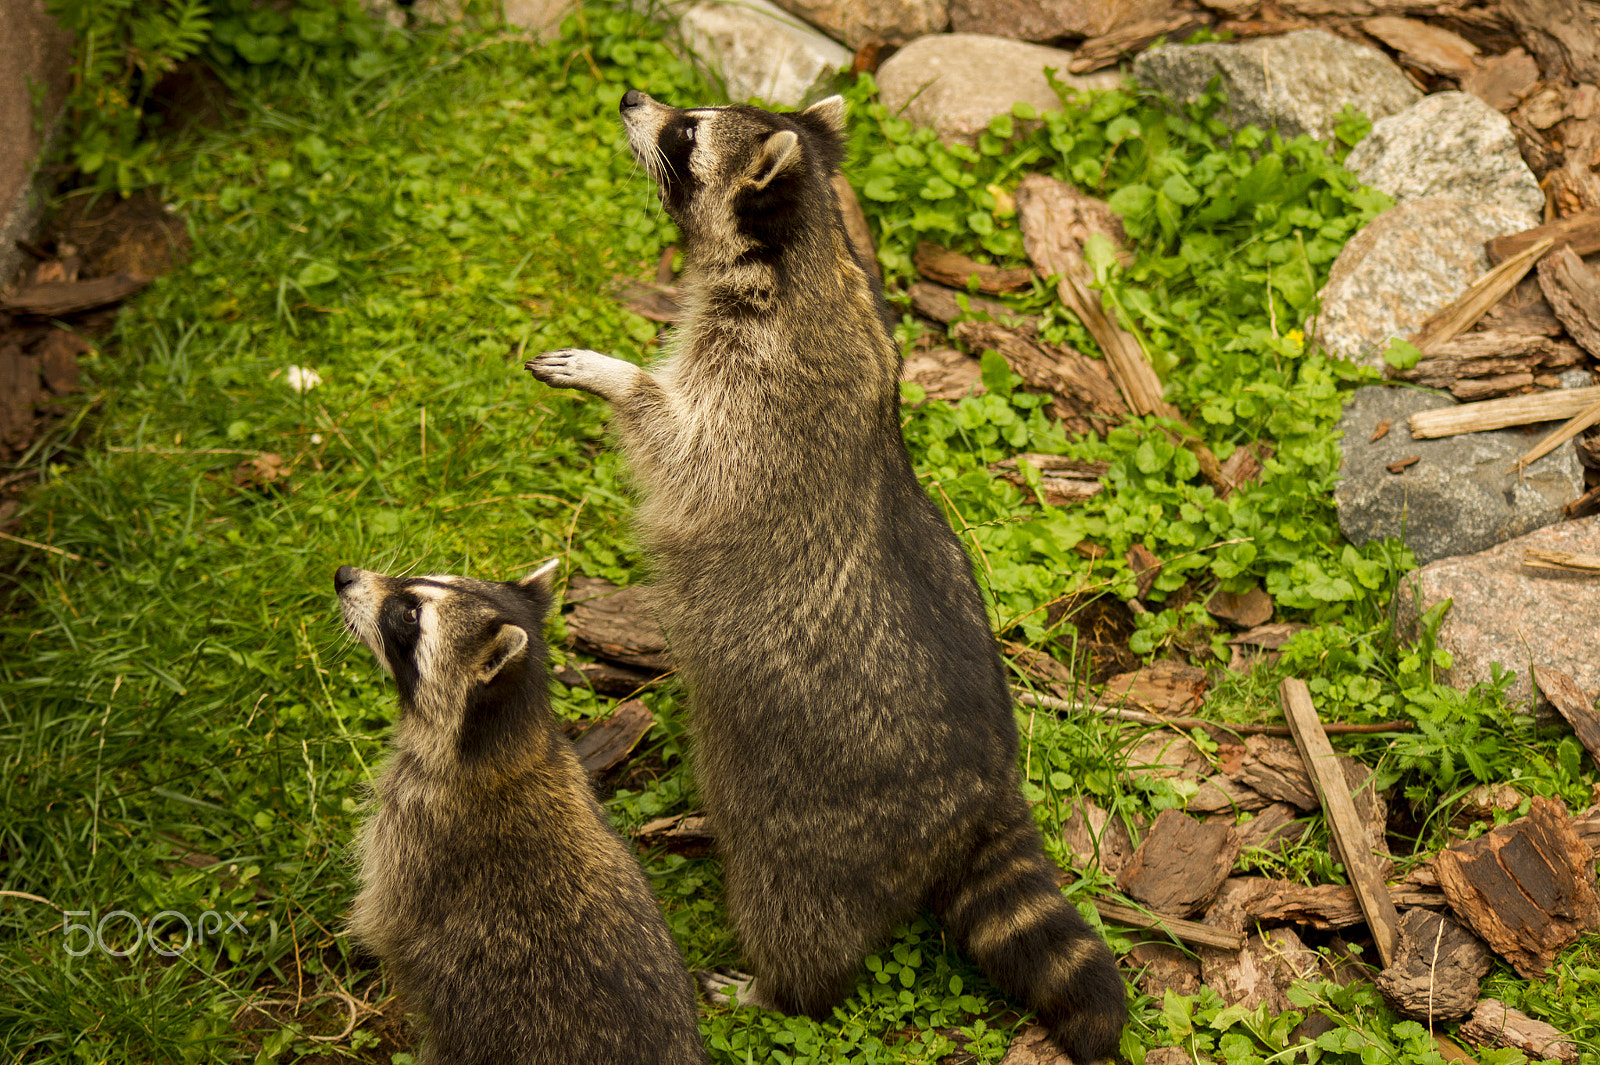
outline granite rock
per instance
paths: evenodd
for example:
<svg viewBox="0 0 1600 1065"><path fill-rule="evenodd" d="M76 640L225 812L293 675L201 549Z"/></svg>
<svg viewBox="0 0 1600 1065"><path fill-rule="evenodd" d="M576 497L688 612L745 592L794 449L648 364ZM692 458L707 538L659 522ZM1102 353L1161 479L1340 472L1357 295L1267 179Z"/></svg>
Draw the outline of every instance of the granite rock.
<svg viewBox="0 0 1600 1065"><path fill-rule="evenodd" d="M1078 89L1115 88L1121 81L1115 70L1080 76L1066 73L1072 52L988 36L954 33L928 36L916 40L886 60L876 75L882 102L890 111L916 124L933 126L944 141L974 144L994 116L1009 113L1014 102L1025 101L1041 111L1061 110L1061 102L1046 80L1044 68L1055 68L1059 80Z"/></svg>
<svg viewBox="0 0 1600 1065"><path fill-rule="evenodd" d="M1490 266L1482 245L1489 238L1527 228L1521 213L1498 205L1473 204L1456 198L1435 196L1408 201L1380 214L1345 244L1320 295L1321 307L1316 326L1316 339L1327 352L1381 369L1390 337L1408 338L1432 314L1459 296Z"/></svg>
<svg viewBox="0 0 1600 1065"><path fill-rule="evenodd" d="M1373 48L1347 41L1320 30L1306 30L1275 37L1265 37L1237 44L1164 45L1147 50L1134 61L1134 77L1179 99L1192 100L1204 92L1211 79L1220 75L1228 101L1226 118L1235 129L1248 125L1278 129L1286 138L1306 133L1321 139L1331 139L1339 111L1349 103L1375 120L1398 112L1414 104L1422 95L1389 58Z"/></svg>
<svg viewBox="0 0 1600 1065"><path fill-rule="evenodd" d="M1523 568L1522 553L1529 549L1600 555L1600 515L1575 521L1552 524L1478 554L1443 559L1421 567L1402 580L1397 602L1397 625L1403 633L1413 634L1419 615L1446 598L1454 600L1437 633L1438 645L1453 656L1443 680L1462 690L1491 678L1491 664L1497 662L1513 674L1510 698L1531 701L1535 697L1529 681L1530 664L1567 673L1591 699L1600 694L1600 655L1595 654L1593 634L1600 631L1600 581L1591 575L1554 573Z"/></svg>
<svg viewBox="0 0 1600 1065"><path fill-rule="evenodd" d="M1370 135L1354 148L1344 164L1365 183L1389 194L1399 203L1440 194L1475 204L1494 204L1515 213L1523 230L1542 223L1545 194L1521 156L1508 118L1474 96L1459 91L1433 94L1402 112L1374 122Z"/></svg>
<svg viewBox="0 0 1600 1065"><path fill-rule="evenodd" d="M827 35L854 50L873 40L898 46L925 35L942 32L949 24L950 19L945 0L777 0L779 6L809 22Z"/></svg>
<svg viewBox="0 0 1600 1065"><path fill-rule="evenodd" d="M1505 471L1539 439L1517 428L1421 440L1412 439L1406 423L1411 413L1456 405L1447 394L1371 385L1352 394L1341 419L1343 461L1335 498L1341 531L1354 544L1378 538L1402 536L1420 563L1477 552L1562 519L1561 507L1584 491L1582 470L1573 447L1558 448L1516 476ZM1420 459L1394 474L1388 465L1413 457ZM1390 429L1374 443L1369 439L1385 420Z"/></svg>
<svg viewBox="0 0 1600 1065"><path fill-rule="evenodd" d="M742 102L756 96L767 103L796 108L823 92L834 73L852 62L851 52L767 0L741 0L737 4L703 0L678 10L678 28L683 47L721 80L731 101Z"/></svg>

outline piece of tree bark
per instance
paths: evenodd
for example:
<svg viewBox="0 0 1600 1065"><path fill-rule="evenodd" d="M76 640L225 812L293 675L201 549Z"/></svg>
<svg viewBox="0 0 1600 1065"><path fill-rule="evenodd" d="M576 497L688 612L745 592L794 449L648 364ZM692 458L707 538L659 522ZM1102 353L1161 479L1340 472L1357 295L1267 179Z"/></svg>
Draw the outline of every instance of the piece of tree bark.
<svg viewBox="0 0 1600 1065"><path fill-rule="evenodd" d="M1392 1007L1404 1015L1428 1022L1453 1021L1466 1015L1477 1001L1481 979L1491 967L1491 954L1481 940L1445 916L1414 908L1403 914L1398 925L1399 941L1395 962L1377 976L1375 983Z"/></svg>
<svg viewBox="0 0 1600 1065"><path fill-rule="evenodd" d="M1555 669L1534 665L1533 670L1535 680L1539 688L1567 721L1595 764L1600 767L1600 714L1594 710L1595 700L1582 690L1571 676ZM1595 572L1600 572L1600 558L1594 558Z"/></svg>
<svg viewBox="0 0 1600 1065"><path fill-rule="evenodd" d="M1600 401L1600 386L1539 393L1419 412L1408 419L1408 427L1413 439L1425 439L1572 418Z"/></svg>
<svg viewBox="0 0 1600 1065"><path fill-rule="evenodd" d="M1029 287L1036 275L1033 270L1025 268L1002 268L978 262L969 257L929 242L922 242L915 249L913 261L917 271L930 280L964 290L971 279L976 278L976 286L979 291L993 295Z"/></svg>
<svg viewBox="0 0 1600 1065"><path fill-rule="evenodd" d="M1520 563L1525 567L1549 571L1571 573L1600 573L1600 556L1533 549L1525 549Z"/></svg>
<svg viewBox="0 0 1600 1065"><path fill-rule="evenodd" d="M1385 968L1392 963L1396 946L1396 912L1378 870L1372 839L1352 800L1342 768L1328 741L1305 682L1290 677L1280 684L1280 703L1322 804L1331 836L1338 847Z"/></svg>
<svg viewBox="0 0 1600 1065"><path fill-rule="evenodd" d="M124 273L84 281L55 281L38 283L24 287L8 296L0 296L0 307L15 314L49 317L60 317L116 303L126 299L147 285L150 279L132 277Z"/></svg>
<svg viewBox="0 0 1600 1065"><path fill-rule="evenodd" d="M32 439L37 429L35 406L43 397L40 387L39 361L37 357L25 355L20 346L13 344L0 345L0 452L7 448L20 452Z"/></svg>
<svg viewBox="0 0 1600 1065"><path fill-rule="evenodd" d="M1240 838L1242 861L1249 865L1251 850L1261 850L1271 854L1282 856L1288 847L1301 839L1310 828L1309 824L1297 820L1298 812L1287 803L1272 803L1256 813L1252 819L1235 825Z"/></svg>
<svg viewBox="0 0 1600 1065"><path fill-rule="evenodd" d="M1581 257L1600 252L1600 210L1589 210L1526 230L1494 238L1484 243L1485 250L1492 263L1499 264L1547 238L1553 239L1552 248L1568 247Z"/></svg>
<svg viewBox="0 0 1600 1065"><path fill-rule="evenodd" d="M1600 904L1594 884L1594 859L1589 849L1581 842L1563 806L1557 801L1536 796L1527 817L1496 828L1478 839L1452 845L1437 856L1437 874L1453 909L1526 979L1543 979L1556 953L1588 931L1600 926Z"/></svg>
<svg viewBox="0 0 1600 1065"><path fill-rule="evenodd" d="M1034 1024L1017 1031L999 1065L1074 1065L1071 1059L1059 1050L1046 1027Z"/></svg>
<svg viewBox="0 0 1600 1065"><path fill-rule="evenodd" d="M654 716L641 700L633 699L617 705L608 717L591 725L573 740L573 746L581 764L591 777L599 777L627 759L640 740L648 733L654 723Z"/></svg>
<svg viewBox="0 0 1600 1065"><path fill-rule="evenodd" d="M1136 542L1129 549L1126 559L1136 581L1136 598L1143 599L1148 595L1163 566L1162 561L1142 543Z"/></svg>
<svg viewBox="0 0 1600 1065"><path fill-rule="evenodd" d="M1083 195L1062 181L1040 174L1029 174L1020 184L1015 197L1027 255L1044 277L1059 276L1058 295L1062 303L1080 319L1101 348L1128 407L1138 414L1155 414L1178 420L1178 411L1164 400L1162 385L1137 339L1106 313L1100 293L1093 290L1094 276L1083 257L1080 233L1086 212Z"/></svg>
<svg viewBox="0 0 1600 1065"><path fill-rule="evenodd" d="M1243 593L1232 593L1219 590L1208 599L1205 606L1208 613L1241 629L1248 629L1269 622L1274 612L1273 598L1256 584Z"/></svg>
<svg viewBox="0 0 1600 1065"><path fill-rule="evenodd" d="M1465 379L1513 373L1532 373L1566 369L1584 362L1584 352L1576 346L1536 334L1519 334L1490 330L1464 334L1435 346L1428 356L1406 370L1391 369L1390 376L1429 387L1449 388Z"/></svg>
<svg viewBox="0 0 1600 1065"><path fill-rule="evenodd" d="M1571 1065L1576 1065L1580 1058L1580 1047L1567 1035L1549 1024L1535 1020L1495 999L1481 1000L1458 1030L1458 1038L1478 1046L1509 1046L1522 1050L1535 1060L1552 1059Z"/></svg>
<svg viewBox="0 0 1600 1065"><path fill-rule="evenodd" d="M1584 264L1581 258L1568 246L1549 254L1537 267L1540 286L1556 315L1573 339L1592 355L1600 356L1600 276Z"/></svg>
<svg viewBox="0 0 1600 1065"><path fill-rule="evenodd" d="M1461 86L1463 90L1478 97L1495 109L1504 112L1512 111L1534 88L1539 80L1538 63L1521 48L1516 48L1502 55L1478 57L1472 70L1462 77Z"/></svg>
<svg viewBox="0 0 1600 1065"><path fill-rule="evenodd" d="M878 259L871 229L852 186L842 173L835 172L831 180L839 211L849 239L862 264L881 279L882 269Z"/></svg>
<svg viewBox="0 0 1600 1065"><path fill-rule="evenodd" d="M1407 63L1433 75L1462 78L1475 69L1479 48L1463 38L1445 29L1419 20L1390 16L1379 16L1362 21L1361 29L1399 52Z"/></svg>
<svg viewBox="0 0 1600 1065"><path fill-rule="evenodd" d="M1116 881L1120 889L1141 900L1160 913L1190 916L1204 909L1228 875L1240 850L1236 831L1229 824L1199 822L1171 808L1162 812Z"/></svg>
<svg viewBox="0 0 1600 1065"><path fill-rule="evenodd" d="M1289 988L1321 975L1319 957L1305 945L1296 933L1287 928L1275 928L1249 937L1241 951L1230 954L1215 950L1202 950L1202 982L1221 996L1226 1003L1252 1010L1265 1004L1270 1014L1278 1014L1291 1007L1286 994Z"/></svg>
<svg viewBox="0 0 1600 1065"><path fill-rule="evenodd" d="M1593 25L1576 0L1502 0L1500 7L1511 20L1538 63L1544 79L1549 82L1592 83L1600 82L1600 40Z"/></svg>
<svg viewBox="0 0 1600 1065"><path fill-rule="evenodd" d="M638 586L622 588L602 579L575 576L570 579L566 592L566 601L573 606L566 619L569 638L577 649L594 656L660 673L671 670L666 641Z"/></svg>
<svg viewBox="0 0 1600 1065"><path fill-rule="evenodd" d="M1103 920L1133 928L1161 931L1182 942L1228 950L1239 950L1245 938L1239 933L1160 913L1148 913L1136 907L1097 898L1092 901Z"/></svg>
<svg viewBox="0 0 1600 1065"><path fill-rule="evenodd" d="M675 323L682 316L682 308L679 302L679 290L675 285L639 279L624 278L619 280L615 298L624 308L649 320L665 324Z"/></svg>
<svg viewBox="0 0 1600 1065"><path fill-rule="evenodd" d="M1194 795L1189 798L1185 808L1187 812L1209 814L1228 812L1259 810L1271 805L1271 800L1243 784L1230 775L1219 773L1203 780Z"/></svg>
<svg viewBox="0 0 1600 1065"><path fill-rule="evenodd" d="M1113 876L1118 874L1132 856L1134 848L1128 828L1121 818L1109 813L1091 801L1080 797L1074 801L1073 812L1063 821L1062 840L1071 853L1072 864L1079 869L1096 867Z"/></svg>
<svg viewBox="0 0 1600 1065"><path fill-rule="evenodd" d="M1208 681L1205 671L1185 663L1172 660L1157 660L1137 670L1113 676L1107 680L1102 699L1109 704L1130 704L1161 714L1175 715L1194 711L1202 705Z"/></svg>
<svg viewBox="0 0 1600 1065"><path fill-rule="evenodd" d="M1069 73L1084 74L1112 66L1128 56L1141 51L1160 38L1168 37L1174 42L1181 41L1196 30L1209 25L1209 19L1192 11L1176 11L1163 16L1143 19L1116 28L1107 33L1084 40L1075 50L1068 66Z"/></svg>
<svg viewBox="0 0 1600 1065"><path fill-rule="evenodd" d="M1346 885L1306 885L1288 881L1263 878L1260 888L1249 895L1245 909L1250 917L1264 924L1299 924L1322 930L1347 928L1363 923L1364 918L1353 890Z"/></svg>
<svg viewBox="0 0 1600 1065"><path fill-rule="evenodd" d="M1464 402L1476 402L1496 398L1505 398L1529 392L1534 388L1535 376L1528 372L1516 372L1490 377L1460 380L1448 385L1452 395Z"/></svg>
<svg viewBox="0 0 1600 1065"><path fill-rule="evenodd" d="M974 352L992 348L1000 354L1028 387L1043 391L1057 399L1048 413L1063 420L1084 419L1101 435L1127 415L1128 409L1102 364L1070 349L1028 339L1021 333L992 322L967 321L952 324L948 334Z"/></svg>
<svg viewBox="0 0 1600 1065"><path fill-rule="evenodd" d="M946 326L964 313L986 314L998 322L1005 323L1023 317L1002 303L929 281L916 281L910 286L908 293L913 311ZM1036 330L1018 328L1025 335L1036 335ZM959 297L966 297L967 310L963 310Z"/></svg>

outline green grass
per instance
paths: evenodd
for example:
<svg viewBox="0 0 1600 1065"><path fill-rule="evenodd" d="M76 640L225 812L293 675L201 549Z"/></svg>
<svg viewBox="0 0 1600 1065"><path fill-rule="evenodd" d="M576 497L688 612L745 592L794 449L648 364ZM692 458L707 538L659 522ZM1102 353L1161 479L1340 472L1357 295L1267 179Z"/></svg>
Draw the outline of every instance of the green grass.
<svg viewBox="0 0 1600 1065"><path fill-rule="evenodd" d="M628 582L640 568L621 468L605 445L603 403L538 385L519 369L524 353L573 344L645 359L657 330L607 297L615 275L646 275L674 234L623 143L614 105L630 84L677 103L708 101L711 92L633 21L595 9L547 49L472 32L393 40L352 68L264 66L239 78L238 115L219 129L157 145L168 198L191 221L193 256L127 308L88 366L90 391L58 434L59 458L24 502L22 533L77 557L4 545L8 587L0 616L0 887L49 901L0 896L0 1061L403 1060L405 1034L380 973L339 934L352 889L346 851L393 709L392 691L365 651L351 650L335 618L330 573L341 563L510 577L555 554L573 571ZM1127 211L1139 256L1128 270L1107 268L1106 287L1143 321L1187 411L1218 451L1265 436L1281 446L1260 487L1220 501L1158 434L1133 424L1104 441L1069 441L990 359L990 397L905 408L917 468L970 543L1006 635L1065 653L1045 606L1079 587L1130 590L1122 553L1136 539L1174 561L1154 598L1173 604L1141 623L1142 651L1212 653L1195 595L1221 583L1265 582L1289 616L1318 623L1276 670L1226 684L1211 705L1239 721L1270 713L1279 674L1314 676L1325 714L1362 720L1411 715L1434 726L1408 746L1363 748L1422 807L1517 769L1527 790L1581 802L1596 774L1485 691L1466 696L1431 684L1432 660L1383 636L1383 609L1409 559L1391 543L1355 552L1340 544L1326 495L1340 392L1358 375L1311 352L1293 333L1341 241L1377 203L1325 165L1320 147L1245 136L1228 148L1212 124L1126 92L1107 94L1035 130L998 130L964 158L881 112L865 82L851 90L858 120L851 175L864 193L894 279L919 238L1014 257L1016 224L992 192L1039 168L1095 185ZM828 1023L709 1009L703 1024L717 1062L930 1062L960 1043L981 1061L998 1062L1020 1017L920 919L871 960L855 997ZM1067 799L1082 794L1129 818L1183 802L1170 785L1137 783L1124 772L1132 737L1097 720L1025 717L1029 794L1052 841ZM1146 1048L1189 1039L1243 1064L1283 1051L1291 1026L1234 1017L1207 999L1184 1004L1140 1002L1123 1048L1138 1065ZM58 910L133 914L241 912L244 926L165 958L143 943L125 959L76 949ZM737 964L712 861L652 855L646 863L690 965ZM619 828L694 807L678 694L647 696L658 721L643 762L655 770L609 804ZM1114 463L1106 497L1074 512L1039 508L984 467L1022 450L1078 453ZM1501 981L1531 1010L1595 1041L1596 943L1591 936L1540 986ZM1333 1062L1378 1061L1360 1039L1392 1036L1401 1057L1425 1061L1379 1004L1340 1000L1350 1021L1320 1051ZM237 463L261 451L279 454L292 475L268 487L233 483ZM1015 302L1045 315L1053 337L1091 345L1042 287ZM577 719L606 713L608 701L558 688L559 711ZM1341 875L1311 843L1287 862L1295 874ZM287 387L289 366L314 368L324 383L302 395ZM134 946L126 917L103 925L111 947ZM347 993L363 1005L350 1036L319 1043L345 1026ZM1085 539L1112 549L1098 564L1070 550ZM1081 902L1110 884L1086 879L1068 890ZM182 944L180 922L157 923L162 943Z"/></svg>

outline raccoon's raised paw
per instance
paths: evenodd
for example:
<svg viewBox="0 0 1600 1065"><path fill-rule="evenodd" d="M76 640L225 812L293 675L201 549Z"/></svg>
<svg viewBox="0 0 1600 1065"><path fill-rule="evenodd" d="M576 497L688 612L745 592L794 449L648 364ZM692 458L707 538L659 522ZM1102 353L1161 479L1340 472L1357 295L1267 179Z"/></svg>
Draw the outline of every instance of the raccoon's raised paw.
<svg viewBox="0 0 1600 1065"><path fill-rule="evenodd" d="M619 394L631 385L640 371L633 364L587 349L560 349L539 355L525 363L525 368L540 380L554 387L573 388L589 392L608 399Z"/></svg>
<svg viewBox="0 0 1600 1065"><path fill-rule="evenodd" d="M710 1001L719 1005L731 1006L736 1004L764 1009L771 1009L760 993L755 977L726 967L713 970L694 970L694 976Z"/></svg>

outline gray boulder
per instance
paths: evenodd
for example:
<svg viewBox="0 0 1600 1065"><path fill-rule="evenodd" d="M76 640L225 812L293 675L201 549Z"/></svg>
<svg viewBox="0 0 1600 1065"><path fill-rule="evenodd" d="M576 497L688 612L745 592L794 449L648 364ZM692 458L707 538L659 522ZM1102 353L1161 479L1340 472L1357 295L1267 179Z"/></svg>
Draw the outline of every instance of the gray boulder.
<svg viewBox="0 0 1600 1065"><path fill-rule="evenodd" d="M1375 120L1398 112L1414 104L1422 94L1384 54L1320 30L1309 30L1233 44L1165 45L1147 50L1136 58L1133 69L1136 79L1179 99L1192 100L1200 95L1219 74L1228 99L1227 119L1236 129L1248 125L1277 129L1288 138L1304 133L1330 140L1339 111L1349 103Z"/></svg>
<svg viewBox="0 0 1600 1065"><path fill-rule="evenodd" d="M833 76L852 61L852 53L767 0L740 0L737 4L703 0L675 11L682 46L721 80L730 99L739 103L756 96L769 103L797 107L824 91Z"/></svg>
<svg viewBox="0 0 1600 1065"><path fill-rule="evenodd" d="M1344 246L1320 295L1321 308L1316 323L1317 342L1328 352L1381 369L1390 337L1409 337L1429 316L1462 294L1489 266L1482 244L1492 237L1525 229L1523 213L1495 204L1474 204L1448 197L1429 197L1405 202L1379 215Z"/></svg>
<svg viewBox="0 0 1600 1065"><path fill-rule="evenodd" d="M1600 555L1600 520L1600 516L1547 526L1478 554L1440 560L1420 568L1403 579L1397 605L1397 621L1403 632L1413 635L1420 614L1447 598L1454 600L1438 631L1438 643L1454 660L1444 679L1461 690L1490 679L1492 662L1514 672L1511 697L1529 702L1535 697L1529 679L1530 664L1568 674L1591 700L1600 694L1600 654L1595 653L1594 634L1600 631L1600 581L1589 575L1552 573L1521 566L1522 553L1528 549Z"/></svg>
<svg viewBox="0 0 1600 1065"><path fill-rule="evenodd" d="M1390 194L1398 203L1440 194L1475 204L1494 204L1515 213L1526 229L1542 223L1545 195L1521 156L1508 118L1476 97L1459 91L1433 94L1403 112L1375 121L1370 134L1349 154L1345 165L1365 183Z"/></svg>
<svg viewBox="0 0 1600 1065"><path fill-rule="evenodd" d="M949 25L949 14L944 0L776 0L782 8L804 19L835 40L841 41L853 50L873 40L901 46L921 36L942 31Z"/></svg>
<svg viewBox="0 0 1600 1065"><path fill-rule="evenodd" d="M1354 392L1338 427L1343 431L1341 480L1334 493L1340 527L1347 540L1359 545L1375 538L1403 537L1420 564L1480 551L1563 519L1562 506L1583 492L1583 474L1574 447L1560 447L1516 476L1505 471L1540 438L1516 428L1421 440L1411 438L1406 419L1417 411L1457 405L1447 394L1372 385ZM1419 459L1395 474L1387 467L1413 457ZM1376 429L1387 420L1387 434L1372 442Z"/></svg>
<svg viewBox="0 0 1600 1065"><path fill-rule="evenodd" d="M944 141L974 144L994 116L1009 113L1014 102L1027 102L1040 111L1061 110L1061 103L1045 77L1044 69L1053 68L1059 81L1079 89L1114 88L1122 78L1114 70L1079 76L1066 73L1073 52L975 34L941 34L920 38L891 56L876 73L884 106L914 124L934 127Z"/></svg>

